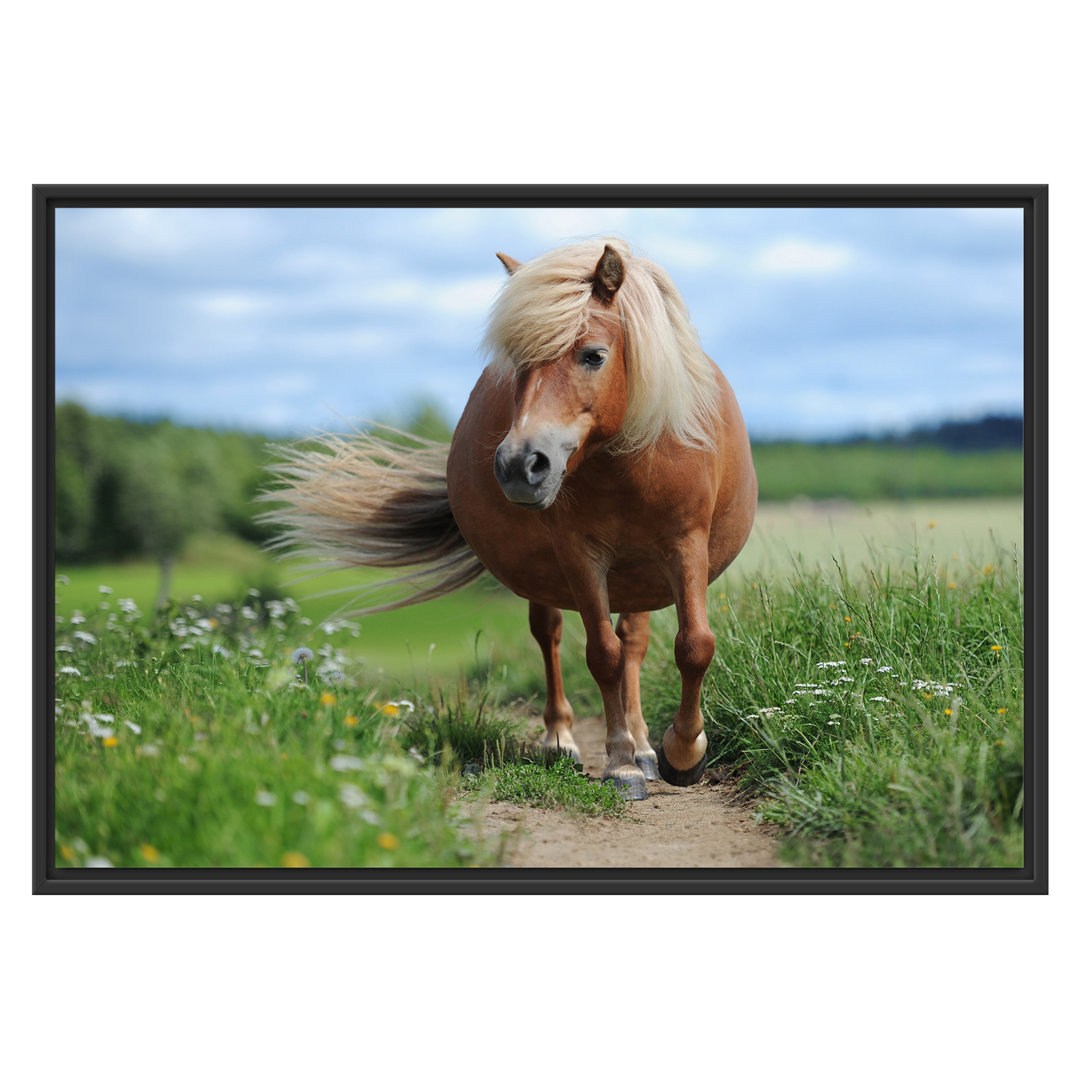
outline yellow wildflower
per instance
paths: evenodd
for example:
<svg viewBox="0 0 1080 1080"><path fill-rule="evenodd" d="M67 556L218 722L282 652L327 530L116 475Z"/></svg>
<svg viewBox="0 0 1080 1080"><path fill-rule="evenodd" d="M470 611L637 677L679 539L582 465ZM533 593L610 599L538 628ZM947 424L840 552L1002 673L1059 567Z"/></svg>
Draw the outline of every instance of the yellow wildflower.
<svg viewBox="0 0 1080 1080"><path fill-rule="evenodd" d="M118 746L118 739L114 736L108 736L102 740L102 746L110 748Z"/></svg>
<svg viewBox="0 0 1080 1080"><path fill-rule="evenodd" d="M140 845L140 853L145 860L149 862L157 862L159 858L159 851L153 846L145 842Z"/></svg>
<svg viewBox="0 0 1080 1080"><path fill-rule="evenodd" d="M282 866L289 868L310 868L310 862L308 858L300 852L291 851L285 853L281 859Z"/></svg>
<svg viewBox="0 0 1080 1080"><path fill-rule="evenodd" d="M990 646L991 651L997 652L1002 650L1002 645L995 644Z"/></svg>
<svg viewBox="0 0 1080 1080"><path fill-rule="evenodd" d="M355 715L351 714L345 716L344 721L345 725L350 726L354 726L358 723L358 719Z"/></svg>
<svg viewBox="0 0 1080 1080"><path fill-rule="evenodd" d="M336 702L336 698L334 694L328 691L324 691L320 696L320 704L325 705L334 705Z"/></svg>
<svg viewBox="0 0 1080 1080"><path fill-rule="evenodd" d="M392 851L398 848L399 844L398 838L392 834L383 831L377 838L377 843L383 848L388 851Z"/></svg>

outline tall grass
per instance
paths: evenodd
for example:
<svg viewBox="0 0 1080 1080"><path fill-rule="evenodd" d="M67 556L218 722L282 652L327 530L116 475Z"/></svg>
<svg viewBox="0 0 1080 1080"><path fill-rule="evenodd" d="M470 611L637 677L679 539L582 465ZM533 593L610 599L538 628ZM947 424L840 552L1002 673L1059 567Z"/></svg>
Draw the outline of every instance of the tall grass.
<svg viewBox="0 0 1080 1080"><path fill-rule="evenodd" d="M321 630L303 618L296 603L249 596L243 605L183 606L145 616L131 600L103 593L94 609L58 617L56 651L55 834L58 866L283 867L463 866L491 864L499 855L473 839L448 772L398 735L402 717L425 706L421 700L382 700L366 684L345 649L353 632L348 626ZM291 657L297 646L309 651L299 664Z"/></svg>
<svg viewBox="0 0 1080 1080"><path fill-rule="evenodd" d="M907 569L868 564L857 574L838 562L830 569L794 570L787 582L748 581L737 592L712 594L709 609L718 647L702 693L712 762L730 768L757 800L760 816L783 829L782 856L793 863L835 866L1018 866L1023 862L1023 583L1017 555L1001 549L995 562L977 566L920 560L916 553ZM678 702L678 683L670 667L652 663L646 670L646 695L654 734L661 734ZM654 650L669 651L675 626L667 613L654 618Z"/></svg>

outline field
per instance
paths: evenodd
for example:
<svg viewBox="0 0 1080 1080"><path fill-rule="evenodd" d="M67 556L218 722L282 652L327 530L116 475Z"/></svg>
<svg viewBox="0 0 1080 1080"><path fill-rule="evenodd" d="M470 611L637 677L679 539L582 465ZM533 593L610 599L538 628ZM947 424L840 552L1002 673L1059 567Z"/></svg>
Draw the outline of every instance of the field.
<svg viewBox="0 0 1080 1080"><path fill-rule="evenodd" d="M503 779L496 768L461 778L460 767L492 765L498 748L512 747L515 720L537 708L543 678L521 600L479 585L437 604L321 627L343 597L318 597L326 581L282 585L290 573L243 544L203 539L173 571L175 606L159 616L151 614L158 583L153 563L61 569L57 595L57 865L178 866L498 865L501 855L470 838L468 792L486 782L489 795ZM782 829L781 855L794 865L877 866L1002 866L1022 861L1023 585L1019 499L882 504L764 504L745 554L711 589L710 614L718 646L704 696L712 763L737 775L762 818ZM659 614L644 675L647 717L655 735L668 723L677 696L669 614ZM580 622L570 618L564 652L571 698L582 716L599 705L581 656ZM299 647L314 654L298 665L290 658Z"/></svg>

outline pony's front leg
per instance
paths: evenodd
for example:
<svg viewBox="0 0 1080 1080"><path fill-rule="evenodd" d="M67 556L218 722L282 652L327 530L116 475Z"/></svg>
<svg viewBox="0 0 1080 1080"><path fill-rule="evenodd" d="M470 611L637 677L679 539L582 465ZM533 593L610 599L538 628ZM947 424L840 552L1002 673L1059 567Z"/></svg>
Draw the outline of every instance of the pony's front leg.
<svg viewBox="0 0 1080 1080"><path fill-rule="evenodd" d="M647 799L645 777L635 758L637 750L634 737L629 729L623 699L624 647L612 624L606 582L606 572L595 566L591 568L588 559L567 562L576 600L586 633L586 662L600 691L605 711L607 764L602 774L602 781L610 780L628 800Z"/></svg>
<svg viewBox="0 0 1080 1080"><path fill-rule="evenodd" d="M529 602L529 628L541 649L545 667L546 687L546 699L543 715L546 730L541 745L543 749L554 754L562 753L570 756L576 762L580 762L580 753L571 733L573 722L573 712L564 690L559 653L562 636L563 616L559 609Z"/></svg>
<svg viewBox="0 0 1080 1080"><path fill-rule="evenodd" d="M708 624L706 609L706 591L708 583L708 544L704 537L691 537L681 546L672 563L672 584L675 591L679 628L675 641L674 655L682 680L681 702L672 724L664 734L659 754L658 765L661 778L674 785L686 786L699 782L704 772L707 754L707 742L700 705L702 682L715 652L715 638Z"/></svg>
<svg viewBox="0 0 1080 1080"><path fill-rule="evenodd" d="M650 612L622 613L616 625L616 632L623 645L623 659L622 696L627 725L635 741L635 761L647 780L659 779L657 756L649 741L648 729L643 716L640 691L640 671L647 650L650 634Z"/></svg>

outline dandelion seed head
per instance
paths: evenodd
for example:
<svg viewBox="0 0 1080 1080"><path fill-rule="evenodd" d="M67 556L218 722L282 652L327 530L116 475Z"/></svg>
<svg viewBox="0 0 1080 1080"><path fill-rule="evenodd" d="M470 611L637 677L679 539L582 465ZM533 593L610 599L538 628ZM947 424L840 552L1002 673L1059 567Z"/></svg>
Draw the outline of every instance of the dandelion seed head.
<svg viewBox="0 0 1080 1080"><path fill-rule="evenodd" d="M291 655L292 662L297 664L314 658L314 652L309 648L305 647L301 647L294 650Z"/></svg>

